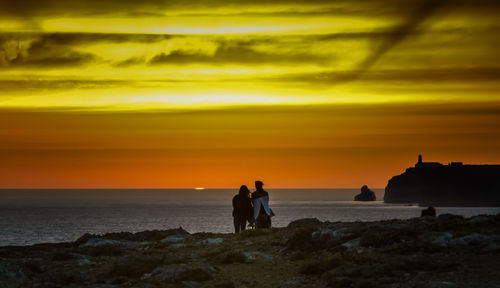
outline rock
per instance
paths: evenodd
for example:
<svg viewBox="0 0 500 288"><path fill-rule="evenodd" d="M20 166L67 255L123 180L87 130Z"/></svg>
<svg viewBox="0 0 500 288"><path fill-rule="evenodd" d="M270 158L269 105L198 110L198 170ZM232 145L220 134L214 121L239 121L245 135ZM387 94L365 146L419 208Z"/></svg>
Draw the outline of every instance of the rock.
<svg viewBox="0 0 500 288"><path fill-rule="evenodd" d="M54 277L56 278L57 282L64 285L73 284L85 285L94 284L96 281L92 274L91 274L87 272L80 271L64 270L59 270Z"/></svg>
<svg viewBox="0 0 500 288"><path fill-rule="evenodd" d="M155 269L151 272L151 278L157 281L160 281L172 283L182 281L203 281L213 279L216 269L212 266L208 264L204 263L197 263L193 264L173 264L159 267Z"/></svg>
<svg viewBox="0 0 500 288"><path fill-rule="evenodd" d="M477 233L473 233L468 235L467 235L453 239L450 241L450 245L455 246L487 246L491 241L492 243L492 238L486 235L481 234Z"/></svg>
<svg viewBox="0 0 500 288"><path fill-rule="evenodd" d="M322 228L312 233L312 236L313 240L324 242L331 240L340 240L347 237L349 237L353 234L349 228L340 228L336 230L334 230L330 228Z"/></svg>
<svg viewBox="0 0 500 288"><path fill-rule="evenodd" d="M137 242L127 241L117 240L98 238L90 238L88 241L83 244L82 244L78 247L86 248L107 247L112 247L110 246L119 247L123 247L128 248L135 249L143 247L149 243L145 242Z"/></svg>
<svg viewBox="0 0 500 288"><path fill-rule="evenodd" d="M287 227L292 229L299 228L316 227L321 225L322 223L321 221L316 218L303 218L305 219L300 219L290 222Z"/></svg>
<svg viewBox="0 0 500 288"><path fill-rule="evenodd" d="M283 284L284 285L279 287L303 287L304 284L307 284L307 279L306 279L302 276L297 276L292 278L284 280Z"/></svg>
<svg viewBox="0 0 500 288"><path fill-rule="evenodd" d="M184 248L188 246L184 243L176 243L171 245L170 244L169 248L177 249L182 248Z"/></svg>
<svg viewBox="0 0 500 288"><path fill-rule="evenodd" d="M45 263L47 262L40 258L23 258L21 262L23 267L23 271L27 274L32 273L38 274L40 273L44 273L46 270L46 266Z"/></svg>
<svg viewBox="0 0 500 288"><path fill-rule="evenodd" d="M214 288L214 286L210 284L203 283L194 281L183 281L182 284L184 288Z"/></svg>
<svg viewBox="0 0 500 288"><path fill-rule="evenodd" d="M80 245L80 247L92 247L117 245L121 245L124 244L120 241L107 239L95 238L90 238L92 239L88 239L85 243Z"/></svg>
<svg viewBox="0 0 500 288"><path fill-rule="evenodd" d="M424 206L449 206L468 206L472 207L489 206L500 206L500 193L498 193L498 187L500 187L500 165L464 165L460 162L451 163L447 165L435 162L422 162L420 158L418 163L413 167L407 168L405 172L390 179L385 189L384 201L387 203L418 203Z"/></svg>
<svg viewBox="0 0 500 288"><path fill-rule="evenodd" d="M343 243L341 246L346 248L350 251L355 250L360 247L360 244L361 238L357 238Z"/></svg>
<svg viewBox="0 0 500 288"><path fill-rule="evenodd" d="M11 263L4 259L0 259L0 288L14 288L22 286L24 282L28 279L20 267Z"/></svg>
<svg viewBox="0 0 500 288"><path fill-rule="evenodd" d="M467 222L471 224L483 224L492 222L492 219L489 217L485 215L479 215L477 216L471 217Z"/></svg>
<svg viewBox="0 0 500 288"><path fill-rule="evenodd" d="M429 216L430 217L434 217L436 216L436 212L434 207L431 206L429 207L428 208L421 211L421 217Z"/></svg>
<svg viewBox="0 0 500 288"><path fill-rule="evenodd" d="M153 271L157 267L163 264L163 257L159 255L125 255L127 256L118 257L108 273L107 272L107 276L111 277L115 277L124 276L132 278L137 278L144 274Z"/></svg>
<svg viewBox="0 0 500 288"><path fill-rule="evenodd" d="M273 260L273 256L271 255L256 251L252 252L245 252L243 253L246 258L247 261L250 262L269 262Z"/></svg>
<svg viewBox="0 0 500 288"><path fill-rule="evenodd" d="M65 261L74 260L76 259L75 254L76 253L58 252L57 252L53 255L52 260L53 261Z"/></svg>
<svg viewBox="0 0 500 288"><path fill-rule="evenodd" d="M174 234L176 235L171 235L164 238L159 242L163 243L176 243L183 242L190 238L190 235L188 234Z"/></svg>
<svg viewBox="0 0 500 288"><path fill-rule="evenodd" d="M217 263L224 264L243 263L247 262L247 257L243 252L235 250L230 250L218 254L214 259Z"/></svg>
<svg viewBox="0 0 500 288"><path fill-rule="evenodd" d="M92 256L84 255L78 253L58 252L52 257L52 261L76 261L78 265L83 266L94 265L95 263Z"/></svg>
<svg viewBox="0 0 500 288"><path fill-rule="evenodd" d="M84 235L74 242L76 245L80 245L86 242L92 238L96 238L113 240L130 241L138 242L157 241L163 239L168 236L173 235L178 235L185 234L189 235L190 234L181 227L176 229L144 231L135 233L127 232L111 233L107 233L103 235L88 234L88 233Z"/></svg>
<svg viewBox="0 0 500 288"><path fill-rule="evenodd" d="M437 281L430 283L429 287L432 288L444 288L451 287L449 288L456 287L458 286L455 283L447 281Z"/></svg>
<svg viewBox="0 0 500 288"><path fill-rule="evenodd" d="M500 245L499 245L495 243L490 243L485 247L484 246L483 251L488 252L499 252L500 250Z"/></svg>
<svg viewBox="0 0 500 288"><path fill-rule="evenodd" d="M202 240L201 243L204 244L220 244L224 242L224 239L222 238L209 238Z"/></svg>
<svg viewBox="0 0 500 288"><path fill-rule="evenodd" d="M357 195L354 197L354 201L376 201L376 197L375 193L371 190L365 185L361 187L361 193Z"/></svg>
<svg viewBox="0 0 500 288"><path fill-rule="evenodd" d="M441 247L446 247L449 243L453 236L451 233L447 232L429 232L425 233L419 237L421 241L427 244L429 244Z"/></svg>
<svg viewBox="0 0 500 288"><path fill-rule="evenodd" d="M77 264L80 266L88 266L95 265L96 263L96 262L88 258L82 258L77 260Z"/></svg>

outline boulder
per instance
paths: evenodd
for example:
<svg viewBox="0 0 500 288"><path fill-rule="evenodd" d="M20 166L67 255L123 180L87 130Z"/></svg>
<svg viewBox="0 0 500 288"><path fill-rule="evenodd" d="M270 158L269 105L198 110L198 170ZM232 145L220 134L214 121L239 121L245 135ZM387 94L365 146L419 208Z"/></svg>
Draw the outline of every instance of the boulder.
<svg viewBox="0 0 500 288"><path fill-rule="evenodd" d="M375 193L371 190L365 185L361 188L361 193L357 195L354 197L354 201L376 201L376 197Z"/></svg>
<svg viewBox="0 0 500 288"><path fill-rule="evenodd" d="M322 223L321 221L316 218L303 218L305 219L300 219L290 222L287 227L292 229L299 228L316 227L321 225Z"/></svg>
<svg viewBox="0 0 500 288"><path fill-rule="evenodd" d="M345 242L340 246L344 247L349 251L351 251L355 250L360 247L361 238L355 238L355 239Z"/></svg>
<svg viewBox="0 0 500 288"><path fill-rule="evenodd" d="M159 242L163 243L176 243L183 242L190 238L190 235L188 234L173 234L175 235L170 235L164 238Z"/></svg>
<svg viewBox="0 0 500 288"><path fill-rule="evenodd" d="M183 288L213 288L216 286L213 286L213 285L200 282L192 281L184 281L182 282Z"/></svg>
<svg viewBox="0 0 500 288"><path fill-rule="evenodd" d="M0 259L0 288L16 288L22 286L27 279L26 275L24 273L20 267L11 263L4 259Z"/></svg>
<svg viewBox="0 0 500 288"><path fill-rule="evenodd" d="M88 272L83 271L63 270L59 270L54 274L54 278L59 284L67 286L76 284L81 285L88 285L93 284L97 281L96 280L93 275Z"/></svg>
<svg viewBox="0 0 500 288"><path fill-rule="evenodd" d="M482 234L476 233L472 233L467 235L453 239L450 241L450 245L455 246L486 246L492 242L493 240L490 236Z"/></svg>
<svg viewBox="0 0 500 288"><path fill-rule="evenodd" d="M493 222L495 222L494 221L493 217L490 217L486 215L480 215L472 217L466 221L471 224L478 225L489 224Z"/></svg>
<svg viewBox="0 0 500 288"><path fill-rule="evenodd" d="M224 239L222 238L209 238L202 240L201 243L204 244L220 244L224 242Z"/></svg>
<svg viewBox="0 0 500 288"><path fill-rule="evenodd" d="M173 264L169 265L161 266L155 269L151 273L151 278L157 281L172 283L182 281L204 281L213 279L216 269L212 266L208 264L204 263L195 263L191 264Z"/></svg>
<svg viewBox="0 0 500 288"><path fill-rule="evenodd" d="M100 238L90 238L84 243L79 246L79 247L86 248L107 247L112 247L110 246L119 247L130 248L134 249L143 247L148 244L146 243L148 242L138 242L122 240L116 240Z"/></svg>
<svg viewBox="0 0 500 288"><path fill-rule="evenodd" d="M158 255L126 255L117 258L111 268L107 274L108 276L112 277L127 276L125 277L137 278L144 274L152 271L157 267L163 264L164 260L162 256Z"/></svg>
<svg viewBox="0 0 500 288"><path fill-rule="evenodd" d="M429 207L428 208L421 211L421 217L429 216L430 217L435 217L436 215L436 211L434 207L431 206Z"/></svg>
<svg viewBox="0 0 500 288"><path fill-rule="evenodd" d="M453 238L453 234L452 234L448 232L427 232L422 235L418 238L424 243L427 244L436 245L434 246L444 247L448 246L449 242Z"/></svg>
<svg viewBox="0 0 500 288"><path fill-rule="evenodd" d="M90 247L109 246L121 245L124 244L120 241L116 240L105 239L97 238L90 238L84 243L79 246L82 247Z"/></svg>
<svg viewBox="0 0 500 288"><path fill-rule="evenodd" d="M270 262L273 260L273 256L268 254L257 251L252 251L250 252L246 252L242 253L245 255L247 261L250 262Z"/></svg>
<svg viewBox="0 0 500 288"><path fill-rule="evenodd" d="M183 235L181 234L189 235L189 232L185 231L182 227L176 229L144 231L135 233L127 232L111 233L107 233L103 235L85 234L77 240L75 242L76 245L80 245L87 242L90 238L96 238L113 240L128 241L142 242L155 241L159 241L171 235Z"/></svg>
<svg viewBox="0 0 500 288"><path fill-rule="evenodd" d="M352 231L348 228L331 229L334 227L331 228L323 228L313 232L311 236L313 240L315 240L323 242L331 240L340 240L344 238L350 237L353 234Z"/></svg>

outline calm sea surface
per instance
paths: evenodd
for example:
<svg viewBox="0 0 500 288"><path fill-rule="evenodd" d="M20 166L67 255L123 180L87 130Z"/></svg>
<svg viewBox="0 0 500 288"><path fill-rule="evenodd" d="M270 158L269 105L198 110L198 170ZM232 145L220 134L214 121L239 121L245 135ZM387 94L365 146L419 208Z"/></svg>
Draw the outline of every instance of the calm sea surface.
<svg viewBox="0 0 500 288"><path fill-rule="evenodd" d="M146 230L176 228L181 227L190 232L217 232L228 233L233 231L231 200L237 189L210 189L199 191L184 189L166 189L164 190L0 190L0 246L11 245L27 245L36 243L73 241L85 233L99 234L124 231L134 232ZM312 217L330 221L369 221L398 218L403 219L419 216L422 208L415 205L401 205L385 204L380 201L365 203L350 201L359 189L268 189L271 200L271 206L276 215L273 219L273 227L281 227L296 219ZM482 214L500 214L500 208L470 207L437 208L438 214L447 213L459 214L467 217ZM379 199L383 198L383 191L375 190Z"/></svg>

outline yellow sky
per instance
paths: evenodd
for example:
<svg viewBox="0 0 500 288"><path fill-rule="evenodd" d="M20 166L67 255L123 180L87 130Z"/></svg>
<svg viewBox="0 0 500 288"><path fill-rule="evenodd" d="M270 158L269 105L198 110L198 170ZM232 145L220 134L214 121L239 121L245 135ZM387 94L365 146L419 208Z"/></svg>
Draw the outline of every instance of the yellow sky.
<svg viewBox="0 0 500 288"><path fill-rule="evenodd" d="M461 160L499 162L497 117L500 100L500 55L497 17L500 7L497 1L435 0L322 1L318 0L240 1L87 0L79 1L20 0L0 3L0 109L5 118L0 127L1 152L9 160L0 162L0 182L3 187L162 187L229 186L247 180L253 169L241 167L243 162L253 166L270 161L261 174L282 187L355 187L367 183L382 188L390 176L412 163L417 153L426 152L441 161ZM146 130L128 129L134 123L142 123ZM371 173L365 163L373 163L379 172ZM214 164L218 169L205 170ZM219 171L214 176L206 171Z"/></svg>

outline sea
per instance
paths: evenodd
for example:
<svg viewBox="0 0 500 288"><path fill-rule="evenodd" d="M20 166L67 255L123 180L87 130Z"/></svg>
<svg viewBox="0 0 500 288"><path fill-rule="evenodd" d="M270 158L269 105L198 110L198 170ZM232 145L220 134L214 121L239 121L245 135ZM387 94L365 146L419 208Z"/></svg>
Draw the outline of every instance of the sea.
<svg viewBox="0 0 500 288"><path fill-rule="evenodd" d="M20 246L41 243L52 243L74 241L85 233L100 234L125 231L134 232L157 229L161 230L181 227L191 233L202 232L233 233L232 208L232 197L237 193L237 189L207 189L201 190L187 189L76 189L26 190L2 189L0 193L0 246ZM270 205L276 215L272 219L272 227L284 227L294 220L304 218L317 218L323 221L372 221L388 219L406 219L420 216L422 208L415 204L386 204L382 201L368 202L352 202L354 195L359 193L359 189L267 189L270 195ZM437 214L451 213L469 217L482 214L500 214L500 207L437 207ZM383 189L374 189L378 199L383 199Z"/></svg>

